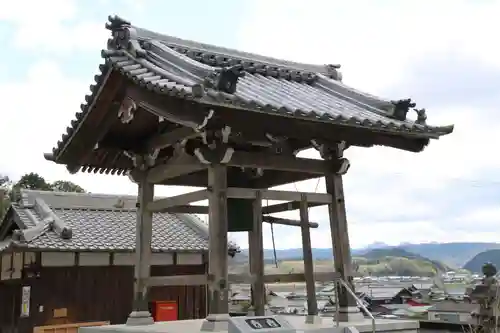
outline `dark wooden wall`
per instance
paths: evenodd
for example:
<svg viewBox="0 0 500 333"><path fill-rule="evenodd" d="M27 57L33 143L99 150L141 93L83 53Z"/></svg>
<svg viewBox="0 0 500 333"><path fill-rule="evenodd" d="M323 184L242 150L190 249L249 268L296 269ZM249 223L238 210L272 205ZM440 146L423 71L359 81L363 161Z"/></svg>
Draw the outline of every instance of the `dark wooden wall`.
<svg viewBox="0 0 500 333"><path fill-rule="evenodd" d="M133 266L86 267L76 266L74 267L43 267L40 272L40 276L35 279L13 280L8 283L0 282L0 327L9 325L16 320L19 333L32 332L33 327L56 324L96 321L109 321L113 324L124 324L132 308L133 290ZM205 286L168 286L151 288L150 301L177 301L179 309L179 319L205 318L206 314L206 295ZM205 273L205 265L165 266L152 267L152 275L163 276L174 275L201 274ZM21 289L23 285L31 285L31 295L30 318L19 318L20 308ZM67 318L53 318L53 310L67 308ZM10 312L14 301L14 315Z"/></svg>
<svg viewBox="0 0 500 333"><path fill-rule="evenodd" d="M21 288L17 283L5 282L1 281L0 284L0 333L11 333L13 328L17 323L18 319L20 315L21 301Z"/></svg>

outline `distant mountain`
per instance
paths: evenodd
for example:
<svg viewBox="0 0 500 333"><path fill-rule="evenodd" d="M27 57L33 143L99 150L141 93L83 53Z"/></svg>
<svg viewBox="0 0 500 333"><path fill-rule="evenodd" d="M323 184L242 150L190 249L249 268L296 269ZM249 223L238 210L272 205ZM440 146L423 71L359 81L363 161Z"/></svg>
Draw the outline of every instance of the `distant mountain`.
<svg viewBox="0 0 500 333"><path fill-rule="evenodd" d="M443 272L449 270L448 266L436 260L432 260L423 256L408 251L403 248L399 247L389 247L391 248L374 249L367 252L360 257L371 261L392 258L403 258L411 260L407 265L409 267L412 265L420 266L419 269L423 266L427 266L427 273L441 271Z"/></svg>
<svg viewBox="0 0 500 333"><path fill-rule="evenodd" d="M353 264L358 275L365 276L369 275L374 276L400 275L405 276L433 276L439 271L448 271L449 267L437 261L426 258L418 254L412 253L402 248L394 247L386 247L365 251L359 255L353 254ZM291 249L289 250L277 250L278 267L284 271L292 271L296 269L304 269L298 264L302 259L302 249ZM316 258L316 267L326 268L320 261L332 260L332 249L316 249L313 251ZM266 264L273 264L273 250L264 250ZM241 268L243 263L234 262L232 266L233 271ZM247 251L243 251L244 253L240 254L242 259L246 257ZM331 263L327 263L326 266L331 267Z"/></svg>
<svg viewBox="0 0 500 333"><path fill-rule="evenodd" d="M390 246L384 243L375 243L366 247L352 250L352 256L361 256L371 250L378 248L396 248L403 249L411 253L416 254L429 259L438 261L453 267L461 267L476 255L481 252L494 249L500 249L500 244L496 243L464 242L458 242L454 243L444 243L402 244L398 246ZM293 249L279 250L276 251L278 260L290 260L302 258L302 248L291 248ZM317 260L326 260L333 259L332 248L313 248L313 257ZM264 249L264 255L265 259L274 259L273 249ZM248 255L248 249L243 249L243 254Z"/></svg>
<svg viewBox="0 0 500 333"><path fill-rule="evenodd" d="M482 267L485 263L489 262L495 265L500 270L500 249L494 249L479 253L466 263L463 267L464 268L472 272L479 273L481 272Z"/></svg>
<svg viewBox="0 0 500 333"><path fill-rule="evenodd" d="M462 242L458 242L454 243L439 243L417 244L409 244L402 246L406 250L421 255L430 259L437 260L439 261L455 267L462 267L475 256L481 252L488 251L486 250L500 249L500 243Z"/></svg>

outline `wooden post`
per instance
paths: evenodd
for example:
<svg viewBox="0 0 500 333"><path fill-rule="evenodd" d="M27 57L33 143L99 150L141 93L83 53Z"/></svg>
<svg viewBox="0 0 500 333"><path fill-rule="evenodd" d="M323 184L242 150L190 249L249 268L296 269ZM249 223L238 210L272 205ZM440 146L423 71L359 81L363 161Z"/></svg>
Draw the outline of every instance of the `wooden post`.
<svg viewBox="0 0 500 333"><path fill-rule="evenodd" d="M249 232L249 246L250 272L253 278L252 289L252 301L255 313L255 315L260 316L265 315L265 304L266 296L265 298L264 270L263 241L262 218L262 205L261 192L257 191L256 197L253 201L253 230Z"/></svg>
<svg viewBox="0 0 500 333"><path fill-rule="evenodd" d="M301 231L304 266L304 270L306 286L307 300L307 312L306 323L314 323L318 314L318 310L316 294L316 289L314 275L314 266L309 225L308 204L306 194L301 194L300 209L300 213Z"/></svg>
<svg viewBox="0 0 500 333"><path fill-rule="evenodd" d="M209 212L209 269L210 283L209 287L211 299L208 318L216 322L218 315L224 315L228 316L229 309L228 298L228 238L227 233L228 229L227 208L227 196L226 192L227 186L227 167L219 164L213 164L208 168Z"/></svg>
<svg viewBox="0 0 500 333"><path fill-rule="evenodd" d="M147 182L145 173L142 173L138 183L138 205L136 227L136 237L135 260L134 275L135 279L134 294L133 310L127 321L127 325L145 325L152 324L153 320L149 311L148 304L148 287L146 282L150 275L151 247L153 213L147 209L147 205L154 200L154 184Z"/></svg>
<svg viewBox="0 0 500 333"><path fill-rule="evenodd" d="M327 193L332 196L332 203L328 205L330 222L330 227L333 249L335 271L339 273L341 278L350 285L354 291L353 284L351 256L346 215L342 175L330 174L325 177ZM364 317L357 307L356 301L343 287L337 289L339 304L339 321L361 320Z"/></svg>

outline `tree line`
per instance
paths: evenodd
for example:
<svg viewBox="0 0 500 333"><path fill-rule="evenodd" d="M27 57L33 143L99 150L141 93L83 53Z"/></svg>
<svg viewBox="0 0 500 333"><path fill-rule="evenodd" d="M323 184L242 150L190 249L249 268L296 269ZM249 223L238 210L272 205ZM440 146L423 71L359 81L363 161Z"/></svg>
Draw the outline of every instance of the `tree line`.
<svg viewBox="0 0 500 333"><path fill-rule="evenodd" d="M58 180L52 183L46 181L43 177L36 173L31 172L22 176L17 182L13 181L6 175L0 173L0 220L4 217L11 203L16 200L16 196L20 189L51 191L64 192L72 192L85 193L86 191L80 186L70 181Z"/></svg>

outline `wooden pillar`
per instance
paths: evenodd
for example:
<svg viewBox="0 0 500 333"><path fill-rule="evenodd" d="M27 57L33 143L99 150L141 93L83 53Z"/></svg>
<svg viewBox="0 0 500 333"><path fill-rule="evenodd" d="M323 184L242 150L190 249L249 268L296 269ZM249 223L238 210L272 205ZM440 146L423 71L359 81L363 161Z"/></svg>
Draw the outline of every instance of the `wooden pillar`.
<svg viewBox="0 0 500 333"><path fill-rule="evenodd" d="M309 225L308 206L307 198L305 194L301 194L300 211L301 232L302 240L303 258L307 297L307 313L310 320L319 313L317 305L315 281L314 276L314 266Z"/></svg>
<svg viewBox="0 0 500 333"><path fill-rule="evenodd" d="M145 325L153 323L148 306L148 287L146 281L150 276L151 246L153 213L147 210L147 206L154 198L154 184L147 183L145 173L140 176L138 184L138 203L136 227L136 238L135 259L134 276L135 280L133 310L127 321L127 325Z"/></svg>
<svg viewBox="0 0 500 333"><path fill-rule="evenodd" d="M325 177L327 193L332 195L332 203L328 205L330 222L330 226L333 249L335 271L339 273L341 277L353 290L352 263L348 232L342 176L338 174L330 174ZM356 301L344 287L337 288L340 312L339 321L360 320L363 316L357 307Z"/></svg>
<svg viewBox="0 0 500 333"><path fill-rule="evenodd" d="M249 232L249 247L250 273L253 278L252 289L252 301L255 313L255 315L260 316L265 315L265 306L266 300L264 278L264 257L262 221L262 206L261 191L256 191L256 197L253 202L253 230Z"/></svg>
<svg viewBox="0 0 500 333"><path fill-rule="evenodd" d="M218 164L213 164L208 169L209 210L209 278L210 302L208 319L216 321L218 316L216 315L228 315L229 310L228 297L229 286L228 281L228 235L227 200L227 171L226 166Z"/></svg>

